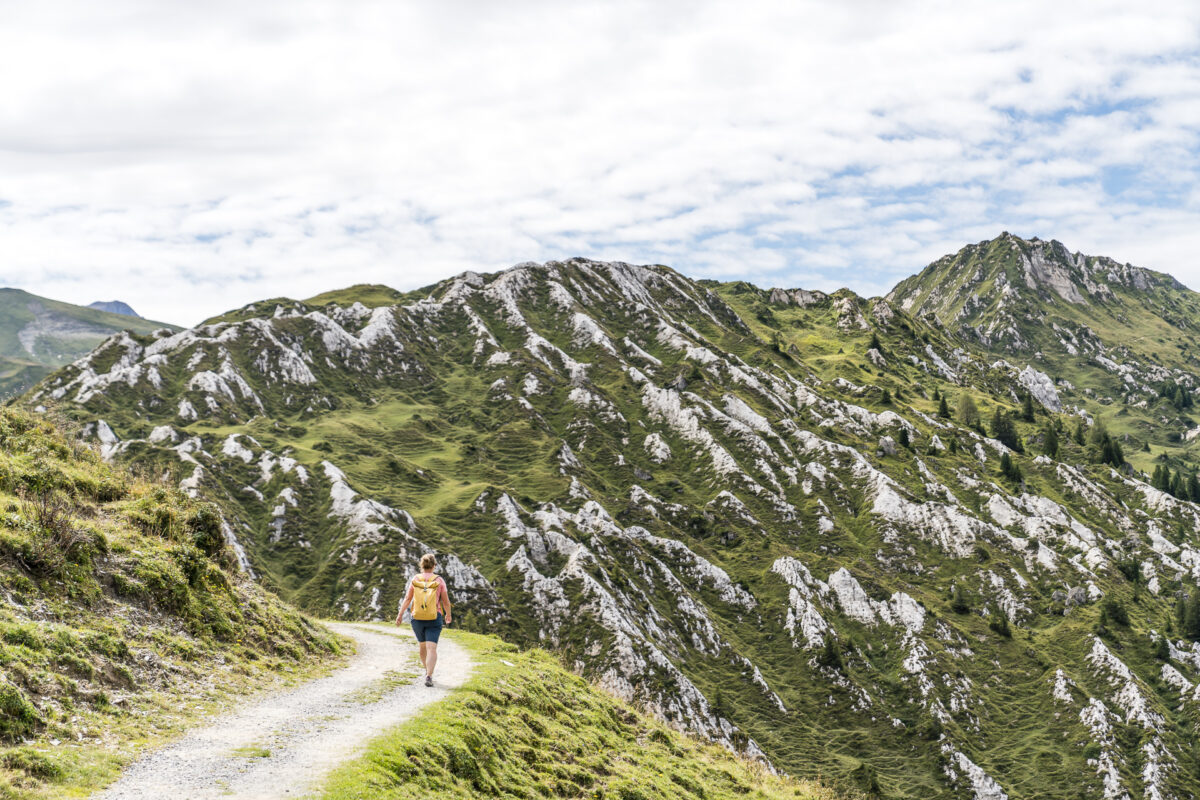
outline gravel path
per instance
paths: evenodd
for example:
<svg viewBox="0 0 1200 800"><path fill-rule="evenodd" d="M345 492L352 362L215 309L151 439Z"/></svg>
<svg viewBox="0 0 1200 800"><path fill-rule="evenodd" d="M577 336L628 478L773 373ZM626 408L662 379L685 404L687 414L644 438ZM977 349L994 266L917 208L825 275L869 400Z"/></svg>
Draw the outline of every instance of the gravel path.
<svg viewBox="0 0 1200 800"><path fill-rule="evenodd" d="M141 757L109 788L93 796L93 800L176 800L301 798L311 793L316 783L336 765L355 756L369 739L415 714L425 706L440 699L468 678L473 666L465 649L448 639L441 640L434 688L426 688L415 662L415 641L407 627L394 632L367 625L327 623L328 627L357 641L357 653L345 667L329 676L268 697L189 733L169 746Z"/></svg>

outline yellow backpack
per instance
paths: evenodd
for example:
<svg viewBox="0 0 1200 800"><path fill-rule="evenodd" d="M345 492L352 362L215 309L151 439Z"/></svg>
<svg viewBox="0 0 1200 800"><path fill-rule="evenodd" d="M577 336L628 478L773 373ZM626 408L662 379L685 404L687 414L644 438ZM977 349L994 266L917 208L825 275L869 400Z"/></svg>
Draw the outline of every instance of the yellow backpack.
<svg viewBox="0 0 1200 800"><path fill-rule="evenodd" d="M413 579L414 594L413 599L413 618L417 620L430 621L437 619L438 609L438 599L440 580L436 575L429 578L423 578L419 576Z"/></svg>

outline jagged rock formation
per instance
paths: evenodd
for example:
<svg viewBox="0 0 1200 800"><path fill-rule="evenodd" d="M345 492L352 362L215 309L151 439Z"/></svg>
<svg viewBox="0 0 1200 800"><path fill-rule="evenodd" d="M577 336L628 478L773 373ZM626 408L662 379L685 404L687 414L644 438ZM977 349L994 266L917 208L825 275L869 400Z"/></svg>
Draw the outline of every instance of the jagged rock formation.
<svg viewBox="0 0 1200 800"><path fill-rule="evenodd" d="M1199 508L1146 484L1139 471L1095 464L1092 445L1073 442L1070 426L1114 412L1030 352L1016 365L987 352L1005 324L968 338L927 311L933 277L902 283L888 300L687 280L668 268L574 260L462 275L408 295L363 286L308 301L263 301L176 335L119 335L40 385L27 402L52 405L90 424L109 458L134 462L222 505L228 537L262 581L309 609L350 617L389 618L414 558L427 547L441 552L468 625L556 648L578 669L669 720L792 771L882 787L888 796L1041 797L1108 796L1187 797L1198 789L1191 746L1200 650L1167 624L1179 594L1200 580ZM1009 250L1004 238L988 247L1010 253L1020 290L1073 308L1145 285L1192 296L1136 271L1073 258L1065 268L1052 247ZM969 395L985 424L995 410L1019 412L1028 391L1035 422L1015 422L1024 454L963 421L956 402ZM1063 442L1055 457L1035 454L1046 428L1058 424ZM1032 337L1009 315L1022 343Z"/></svg>

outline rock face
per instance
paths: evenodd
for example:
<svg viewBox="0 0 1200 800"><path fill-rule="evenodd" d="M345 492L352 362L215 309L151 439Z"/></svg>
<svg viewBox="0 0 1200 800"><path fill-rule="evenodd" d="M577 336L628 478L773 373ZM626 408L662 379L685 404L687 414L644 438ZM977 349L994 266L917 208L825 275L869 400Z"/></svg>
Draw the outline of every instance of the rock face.
<svg viewBox="0 0 1200 800"><path fill-rule="evenodd" d="M247 571L307 610L337 617L388 619L420 552L437 551L465 626L557 649L572 667L676 724L797 774L823 774L893 796L977 797L1194 796L1200 789L1190 764L1194 701L1147 688L1200 683L1200 650L1173 633L1165 680L1157 640L1179 589L1200 580L1200 509L1094 459L1095 446L1075 444L1068 412L1094 418L1109 408L1033 352L1012 365L921 308L930 293L910 287L887 301L691 281L668 268L574 260L462 275L410 294L363 286L306 301L265 300L181 333L120 334L41 383L26 401L76 417L107 458L135 464L221 506L226 536ZM1151 275L1044 251L1041 263L1014 241L1010 291L1042 293L1064 309L1081 306L1060 279L1070 277L1089 309L1142 283L1179 292ZM1018 411L1024 390L1040 403L1034 423L1015 419L1017 438L1030 437L1063 413L1058 456L1019 453L985 434L995 408ZM963 419L965 395L984 422ZM1125 380L1096 359L1086 367ZM874 337L887 357L870 358Z"/></svg>
<svg viewBox="0 0 1200 800"><path fill-rule="evenodd" d="M1051 379L1044 373L1038 371L1027 365L1018 375L1018 379L1021 385L1025 387L1036 401L1042 405L1046 410L1053 412L1061 412L1062 406L1058 394Z"/></svg>

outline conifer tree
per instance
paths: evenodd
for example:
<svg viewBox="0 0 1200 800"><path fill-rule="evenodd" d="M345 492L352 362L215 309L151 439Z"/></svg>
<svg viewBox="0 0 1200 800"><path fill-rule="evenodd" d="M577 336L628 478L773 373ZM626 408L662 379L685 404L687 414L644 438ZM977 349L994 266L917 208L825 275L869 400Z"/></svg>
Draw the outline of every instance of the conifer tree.
<svg viewBox="0 0 1200 800"><path fill-rule="evenodd" d="M1186 613L1182 630L1184 636L1193 641L1200 641L1200 591L1193 589L1188 600Z"/></svg>
<svg viewBox="0 0 1200 800"><path fill-rule="evenodd" d="M1007 451L1000 456L999 469L1002 476L1015 483L1020 483L1023 479L1023 475L1019 467L1013 460Z"/></svg>
<svg viewBox="0 0 1200 800"><path fill-rule="evenodd" d="M951 415L944 394L939 399L939 404L937 413L938 417L948 419Z"/></svg>
<svg viewBox="0 0 1200 800"><path fill-rule="evenodd" d="M1001 408L997 408L994 413L991 426L992 436L1006 446L1017 452L1023 452L1023 448L1011 418Z"/></svg>
<svg viewBox="0 0 1200 800"><path fill-rule="evenodd" d="M1161 464L1156 465L1152 474L1150 482L1152 487L1161 491L1165 491L1169 479L1164 477L1164 466Z"/></svg>
<svg viewBox="0 0 1200 800"><path fill-rule="evenodd" d="M1057 458L1059 451L1059 444L1058 435L1055 426L1051 424L1046 427L1043 440L1042 451L1044 454L1052 458Z"/></svg>
<svg viewBox="0 0 1200 800"><path fill-rule="evenodd" d="M1034 422L1034 408L1031 394L1027 392L1024 396L1022 410L1022 419L1028 422Z"/></svg>
<svg viewBox="0 0 1200 800"><path fill-rule="evenodd" d="M1090 443L1093 448L1092 457L1100 463L1106 463L1116 467L1122 466L1125 462L1122 448L1116 438L1109 435L1103 423L1098 422L1093 426L1090 436ZM1170 474L1165 475L1169 485Z"/></svg>
<svg viewBox="0 0 1200 800"><path fill-rule="evenodd" d="M958 614L966 614L971 610L967 599L961 585L955 583L951 604L951 610Z"/></svg>
<svg viewBox="0 0 1200 800"><path fill-rule="evenodd" d="M972 428L978 428L980 424L980 416L976 405L970 395L964 392L959 397L957 410L959 420L964 426Z"/></svg>

